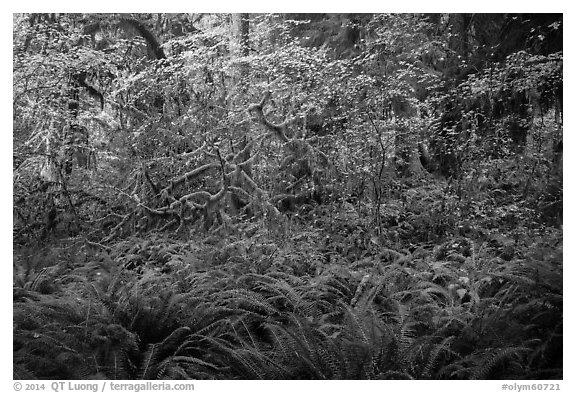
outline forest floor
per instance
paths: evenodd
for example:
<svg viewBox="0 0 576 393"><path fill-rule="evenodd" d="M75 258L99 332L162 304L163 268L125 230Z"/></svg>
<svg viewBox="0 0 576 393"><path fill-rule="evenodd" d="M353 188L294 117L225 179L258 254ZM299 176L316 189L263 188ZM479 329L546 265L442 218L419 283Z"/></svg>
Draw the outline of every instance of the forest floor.
<svg viewBox="0 0 576 393"><path fill-rule="evenodd" d="M79 239L53 239L42 247L14 247L14 378L21 379L237 379L562 379L563 307L561 226L552 225L524 198L492 191L464 199L441 182L428 180L398 187L379 207L365 201L336 201L323 205L305 206L279 220L237 220L214 235L199 231L180 238L170 233L141 233L102 247Z"/></svg>

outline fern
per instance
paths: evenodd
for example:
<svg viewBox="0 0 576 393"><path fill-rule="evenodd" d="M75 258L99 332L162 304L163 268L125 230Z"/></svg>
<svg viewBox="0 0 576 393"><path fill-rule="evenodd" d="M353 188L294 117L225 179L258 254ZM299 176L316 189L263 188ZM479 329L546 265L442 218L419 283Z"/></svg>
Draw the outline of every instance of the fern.
<svg viewBox="0 0 576 393"><path fill-rule="evenodd" d="M221 367L228 368L238 377L245 379L269 379L282 378L286 373L284 368L272 359L265 353L255 348L235 348L225 341L221 339L207 337L205 341L213 346L215 353L219 353L218 360L222 363Z"/></svg>
<svg viewBox="0 0 576 393"><path fill-rule="evenodd" d="M245 307L247 311L252 311L266 315L271 315L278 314L277 309L272 306L262 295L252 291L241 289L230 289L219 294L219 298L225 303L232 303L239 307Z"/></svg>
<svg viewBox="0 0 576 393"><path fill-rule="evenodd" d="M185 326L176 329L160 343L154 344L149 344L147 349L143 355L143 359L138 374L139 379L158 379L162 374L166 365L166 359L173 359L177 352L181 347L183 342L187 340L191 333L191 329Z"/></svg>
<svg viewBox="0 0 576 393"><path fill-rule="evenodd" d="M510 367L510 363L515 363L521 365L523 354L527 353L531 351L529 348L519 347L510 347L508 348L498 349L487 355L482 364L475 368L475 369L471 376L472 379L492 379L493 374L498 372L495 368L508 364Z"/></svg>
<svg viewBox="0 0 576 393"><path fill-rule="evenodd" d="M436 368L442 354L444 353L448 353L452 355L456 354L450 350L450 345L454 340L456 336L450 336L443 339L440 343L433 345L429 352L427 361L422 369L421 374L424 379L430 379L432 376L432 370Z"/></svg>

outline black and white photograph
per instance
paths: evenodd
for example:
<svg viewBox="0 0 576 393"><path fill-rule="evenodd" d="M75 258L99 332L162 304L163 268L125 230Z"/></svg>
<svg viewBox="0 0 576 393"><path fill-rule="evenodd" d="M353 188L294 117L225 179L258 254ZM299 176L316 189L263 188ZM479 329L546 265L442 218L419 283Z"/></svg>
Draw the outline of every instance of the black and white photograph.
<svg viewBox="0 0 576 393"><path fill-rule="evenodd" d="M142 381L141 392L176 383L172 390L193 391L196 382L220 380L428 380L437 381L506 380L485 391L563 390L563 13L147 13L12 13L12 257L13 263L12 330L14 391L91 391L89 381L104 381L107 390L135 390L113 381ZM378 392L386 391L387 382L379 381ZM31 384L35 380L66 382Z"/></svg>

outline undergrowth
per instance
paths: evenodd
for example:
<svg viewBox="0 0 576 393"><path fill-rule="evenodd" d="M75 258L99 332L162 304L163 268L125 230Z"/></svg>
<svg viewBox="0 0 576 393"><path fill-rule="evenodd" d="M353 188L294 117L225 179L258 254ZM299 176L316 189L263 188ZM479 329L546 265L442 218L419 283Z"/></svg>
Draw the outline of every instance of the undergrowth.
<svg viewBox="0 0 576 393"><path fill-rule="evenodd" d="M128 238L103 250L84 242L49 251L37 250L15 253L14 283L14 379L497 379L562 379L562 229L527 224L518 210L523 206L472 202L466 211L454 209L457 197L421 187L382 208L378 222L386 225L375 227L370 207L360 202L322 205L275 225L239 223L237 231L226 236L193 235L185 242L160 233ZM516 213L512 225L501 225L512 211ZM501 226L492 225L500 213Z"/></svg>

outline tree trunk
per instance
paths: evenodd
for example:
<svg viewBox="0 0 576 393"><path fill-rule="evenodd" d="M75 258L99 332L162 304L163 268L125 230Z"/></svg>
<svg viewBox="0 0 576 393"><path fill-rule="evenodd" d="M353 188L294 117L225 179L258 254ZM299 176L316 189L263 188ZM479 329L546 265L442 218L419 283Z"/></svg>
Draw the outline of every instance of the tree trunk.
<svg viewBox="0 0 576 393"><path fill-rule="evenodd" d="M234 45L233 52L238 57L245 57L249 55L249 14L247 13L232 14L233 29L234 33ZM246 86L246 78L248 74L248 65L244 62L242 62L239 67L238 76L238 81L240 84L243 91Z"/></svg>

